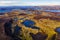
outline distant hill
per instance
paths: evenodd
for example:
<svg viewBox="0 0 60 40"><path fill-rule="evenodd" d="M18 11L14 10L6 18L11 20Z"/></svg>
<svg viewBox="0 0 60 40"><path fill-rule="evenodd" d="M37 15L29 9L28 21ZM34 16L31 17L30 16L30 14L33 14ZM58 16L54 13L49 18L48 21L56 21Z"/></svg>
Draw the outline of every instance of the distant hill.
<svg viewBox="0 0 60 40"><path fill-rule="evenodd" d="M55 12L60 12L60 7L60 6L3 6L5 7L1 6L0 7L0 13L11 12L13 10L29 10L27 9L36 10L45 10L43 11L47 10L45 11ZM59 10L59 11L58 11L58 10Z"/></svg>

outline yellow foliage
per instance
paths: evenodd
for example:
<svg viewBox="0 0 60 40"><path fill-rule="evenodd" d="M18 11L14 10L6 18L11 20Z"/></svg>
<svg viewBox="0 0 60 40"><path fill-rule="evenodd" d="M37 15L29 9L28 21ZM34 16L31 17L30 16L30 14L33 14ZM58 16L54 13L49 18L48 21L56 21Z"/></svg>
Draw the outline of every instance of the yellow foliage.
<svg viewBox="0 0 60 40"><path fill-rule="evenodd" d="M24 38L27 40L32 40L32 37L28 34L30 33L34 33L35 34L39 32L40 32L44 33L48 35L48 38L45 40L50 40L53 35L53 34L57 34L54 30L57 28L55 27L60 27L60 22L55 20L47 19L43 19L37 20L33 19L34 15L30 15L32 16L28 16L28 17L24 19L31 19L32 20L37 24L35 26L39 27L41 29L39 30L26 27L20 23L23 21L19 20L18 20L17 24L21 27L22 27L22 32L23 38L22 39L24 40ZM18 16L18 18L22 18L21 16ZM23 16L23 18L26 17L24 16Z"/></svg>

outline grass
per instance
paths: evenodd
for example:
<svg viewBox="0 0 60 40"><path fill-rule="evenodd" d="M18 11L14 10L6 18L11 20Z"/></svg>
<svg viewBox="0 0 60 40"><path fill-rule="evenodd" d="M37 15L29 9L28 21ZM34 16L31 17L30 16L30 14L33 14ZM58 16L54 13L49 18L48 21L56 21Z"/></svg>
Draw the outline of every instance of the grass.
<svg viewBox="0 0 60 40"><path fill-rule="evenodd" d="M22 40L32 40L32 38L29 33L33 33L34 34L38 33L38 32L42 32L43 34L47 34L48 35L48 38L46 40L51 40L51 38L54 34L58 34L54 30L58 27L60 27L60 21L57 21L57 20L51 20L51 19L39 19L39 20L35 20L35 19L33 19L34 16L32 14L31 17L29 16L29 18L28 17L26 19L29 19L29 18L32 20L37 24L35 26L39 27L40 28L40 30L37 29L28 28L21 24L21 21L19 19L17 23L19 26L22 27L22 32L21 32L21 35L22 35ZM21 16L18 16L18 18L21 18ZM25 19L25 18L24 18ZM23 22L23 21L22 22Z"/></svg>

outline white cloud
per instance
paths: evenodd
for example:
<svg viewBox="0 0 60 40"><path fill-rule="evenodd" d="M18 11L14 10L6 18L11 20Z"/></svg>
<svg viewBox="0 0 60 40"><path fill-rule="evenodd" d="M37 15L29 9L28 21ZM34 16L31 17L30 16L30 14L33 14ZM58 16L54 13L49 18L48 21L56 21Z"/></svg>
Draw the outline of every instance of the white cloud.
<svg viewBox="0 0 60 40"><path fill-rule="evenodd" d="M0 6L7 6L14 5L20 3L17 1L0 1Z"/></svg>
<svg viewBox="0 0 60 40"><path fill-rule="evenodd" d="M6 5L15 4L17 2L15 1L0 1L0 5Z"/></svg>
<svg viewBox="0 0 60 40"><path fill-rule="evenodd" d="M22 1L24 2L18 1L0 1L0 6L35 6L46 5L60 5L60 2L26 2Z"/></svg>
<svg viewBox="0 0 60 40"><path fill-rule="evenodd" d="M50 2L52 3L48 2L47 3L45 2L46 3L34 2L28 2L24 4L29 5L33 5L34 7L34 5L38 6L43 5L60 5L59 2Z"/></svg>

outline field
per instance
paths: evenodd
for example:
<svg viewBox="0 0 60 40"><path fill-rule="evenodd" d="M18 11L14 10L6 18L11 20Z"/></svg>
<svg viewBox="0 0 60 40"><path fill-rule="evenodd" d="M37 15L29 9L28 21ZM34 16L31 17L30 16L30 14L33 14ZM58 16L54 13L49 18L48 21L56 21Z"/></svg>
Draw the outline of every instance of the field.
<svg viewBox="0 0 60 40"><path fill-rule="evenodd" d="M13 21L12 28L14 31L14 27L17 25L23 29L20 30L23 30L19 32L21 33L17 36L23 40L54 40L54 38L52 38L55 33L57 36L58 33L54 30L59 27L60 27L60 15L59 17L60 12L47 12L40 10L26 10L28 11L22 10L18 10L20 11L15 10L15 11L5 13L5 14L0 16L0 33L1 37L0 35L0 40L10 40L11 38L10 37L5 35L4 29L4 25L6 21L7 22L11 19L15 20L16 19L18 21ZM26 20L31 20L35 22L34 26L36 26L36 28L28 27L27 27L23 24L21 23L24 22ZM57 37L56 40L60 38L60 37ZM21 35L21 36L20 37L20 35Z"/></svg>

